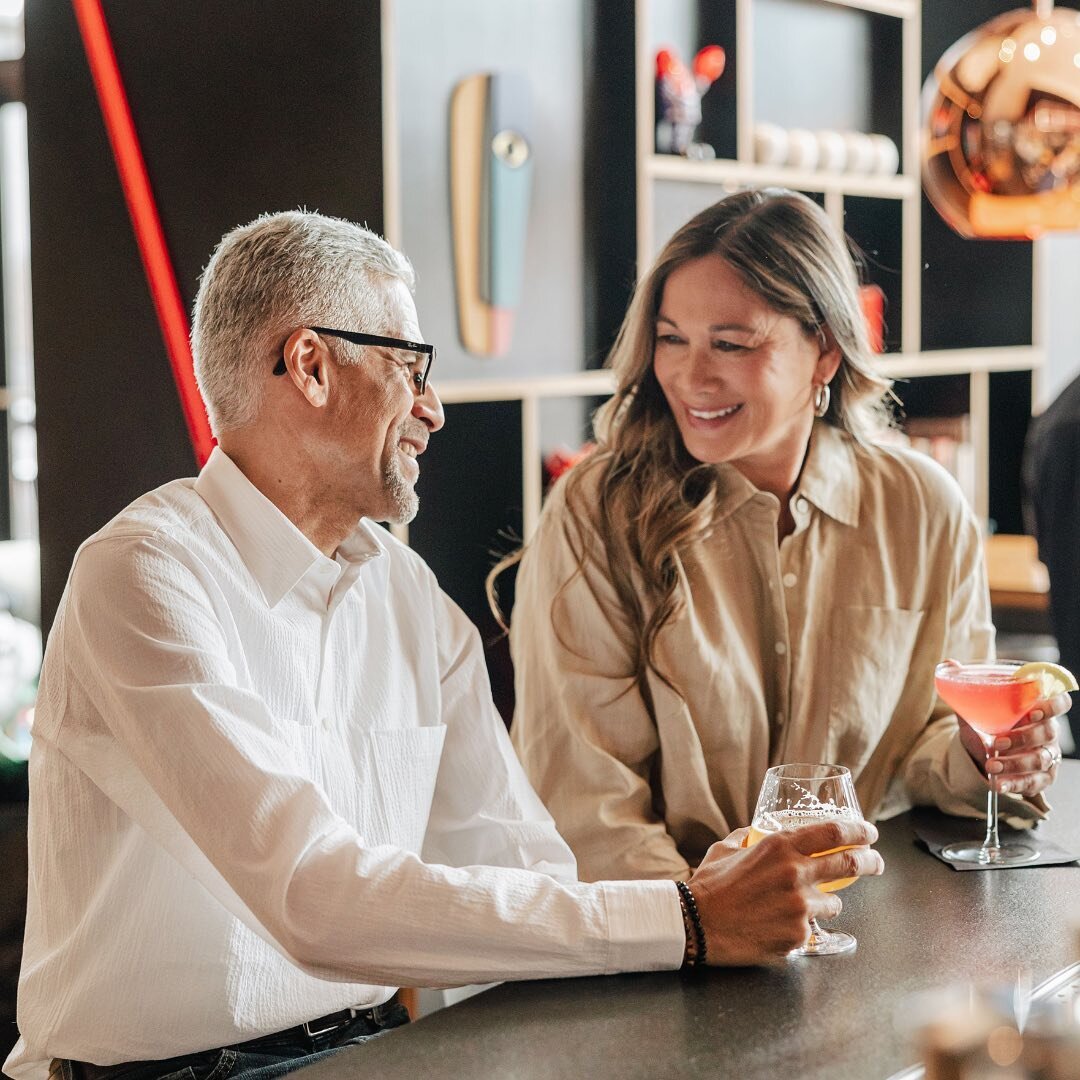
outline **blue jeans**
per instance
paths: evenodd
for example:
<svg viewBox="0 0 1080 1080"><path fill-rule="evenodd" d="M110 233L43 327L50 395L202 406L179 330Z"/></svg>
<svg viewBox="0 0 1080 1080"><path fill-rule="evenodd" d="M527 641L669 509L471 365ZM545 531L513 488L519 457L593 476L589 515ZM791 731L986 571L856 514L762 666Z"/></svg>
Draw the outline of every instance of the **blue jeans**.
<svg viewBox="0 0 1080 1080"><path fill-rule="evenodd" d="M96 1066L68 1060L54 1060L50 1069L50 1080L271 1080L335 1054L348 1046L361 1044L409 1021L408 1011L400 1004L388 1003L361 1014L343 1026L325 1034L309 1036L295 1029L232 1046L160 1060L122 1063L111 1066Z"/></svg>

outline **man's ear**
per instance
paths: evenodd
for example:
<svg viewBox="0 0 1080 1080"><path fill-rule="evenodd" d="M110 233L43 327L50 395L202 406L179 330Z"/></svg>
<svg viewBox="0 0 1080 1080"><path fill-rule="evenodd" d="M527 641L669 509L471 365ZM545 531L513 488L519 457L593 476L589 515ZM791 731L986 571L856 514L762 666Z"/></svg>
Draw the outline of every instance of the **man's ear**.
<svg viewBox="0 0 1080 1080"><path fill-rule="evenodd" d="M827 384L833 379L840 365L842 357L842 352L830 328L826 325L819 329L820 352L815 371L815 382L822 384Z"/></svg>
<svg viewBox="0 0 1080 1080"><path fill-rule="evenodd" d="M325 406L328 395L327 365L329 361L329 355L325 345L315 332L306 328L299 328L291 334L284 344L283 353L287 376L314 407Z"/></svg>

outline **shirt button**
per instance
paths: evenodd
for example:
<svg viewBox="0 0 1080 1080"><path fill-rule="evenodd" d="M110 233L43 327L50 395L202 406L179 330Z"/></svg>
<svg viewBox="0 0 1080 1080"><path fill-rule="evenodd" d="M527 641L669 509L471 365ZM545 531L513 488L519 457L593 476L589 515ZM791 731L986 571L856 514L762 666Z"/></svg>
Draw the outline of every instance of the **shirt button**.
<svg viewBox="0 0 1080 1080"><path fill-rule="evenodd" d="M775 651L778 655L783 656L787 651L787 646L785 642L781 641L777 641L774 646Z"/></svg>
<svg viewBox="0 0 1080 1080"><path fill-rule="evenodd" d="M808 509L808 503L805 498L800 496L796 501L796 508L801 513L805 513Z"/></svg>
<svg viewBox="0 0 1080 1080"><path fill-rule="evenodd" d="M783 726L785 719L785 715L782 711L776 713L776 724L779 726Z"/></svg>
<svg viewBox="0 0 1080 1080"><path fill-rule="evenodd" d="M791 588L796 585L798 580L796 574L788 572L783 577L783 583L787 588Z"/></svg>

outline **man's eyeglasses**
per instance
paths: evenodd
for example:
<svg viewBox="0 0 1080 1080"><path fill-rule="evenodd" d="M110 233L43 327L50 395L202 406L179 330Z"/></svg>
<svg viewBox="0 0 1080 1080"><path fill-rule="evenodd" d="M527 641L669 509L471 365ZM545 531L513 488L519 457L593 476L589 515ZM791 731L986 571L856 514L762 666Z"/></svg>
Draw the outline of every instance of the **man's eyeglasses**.
<svg viewBox="0 0 1080 1080"><path fill-rule="evenodd" d="M425 393L431 366L436 356L436 349L434 345L403 339L321 327L309 327L316 333L338 337L358 345L369 345L409 352L416 354L413 362L409 364L410 375L417 394L421 396ZM287 369L283 355L273 370L273 375L278 376L284 375Z"/></svg>

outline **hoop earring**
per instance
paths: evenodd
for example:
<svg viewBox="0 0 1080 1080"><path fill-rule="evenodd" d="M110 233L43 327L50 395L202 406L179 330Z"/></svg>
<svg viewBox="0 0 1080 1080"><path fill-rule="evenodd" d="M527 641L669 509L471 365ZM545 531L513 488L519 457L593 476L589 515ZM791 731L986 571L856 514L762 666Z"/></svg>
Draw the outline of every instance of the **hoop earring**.
<svg viewBox="0 0 1080 1080"><path fill-rule="evenodd" d="M817 385L813 397L813 403L814 413L816 417L820 418L824 417L829 408L831 397L831 389L828 383Z"/></svg>

